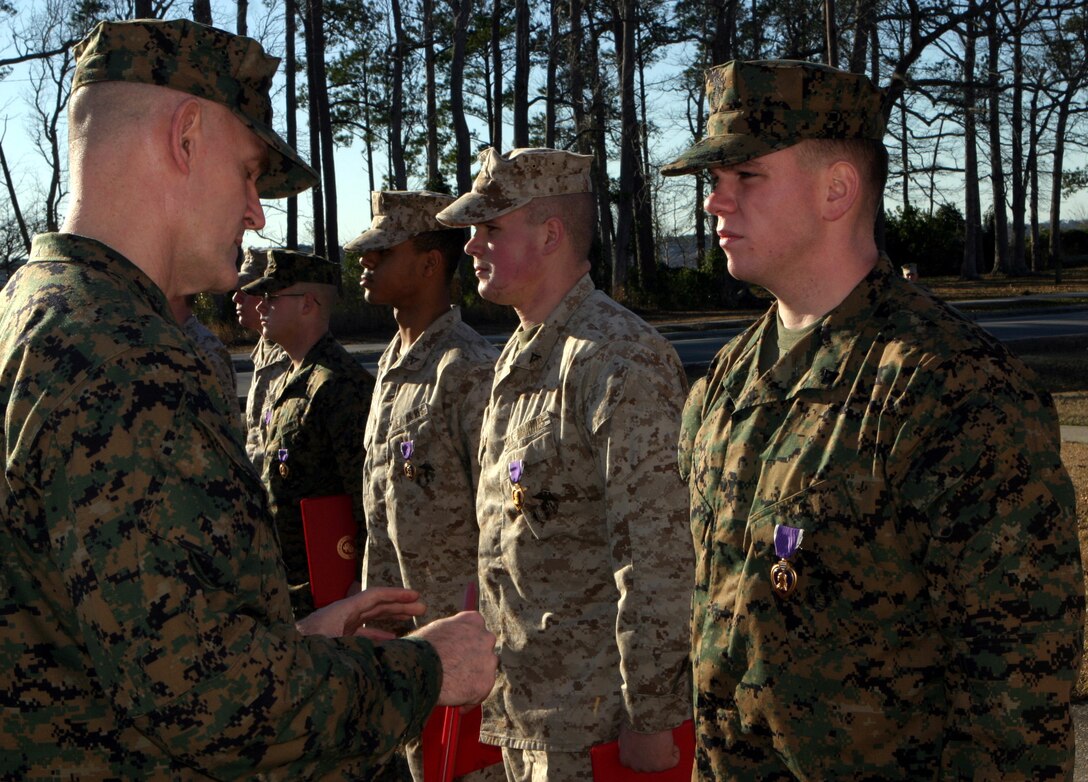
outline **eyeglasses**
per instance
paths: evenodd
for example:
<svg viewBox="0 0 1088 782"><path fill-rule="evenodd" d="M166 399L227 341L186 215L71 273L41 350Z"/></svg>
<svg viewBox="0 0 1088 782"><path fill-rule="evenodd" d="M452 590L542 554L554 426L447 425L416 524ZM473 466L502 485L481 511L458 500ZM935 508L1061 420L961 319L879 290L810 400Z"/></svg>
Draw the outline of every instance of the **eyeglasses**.
<svg viewBox="0 0 1088 782"><path fill-rule="evenodd" d="M270 302L282 297L302 297L308 295L305 293L265 293L261 295L262 300L266 303Z"/></svg>

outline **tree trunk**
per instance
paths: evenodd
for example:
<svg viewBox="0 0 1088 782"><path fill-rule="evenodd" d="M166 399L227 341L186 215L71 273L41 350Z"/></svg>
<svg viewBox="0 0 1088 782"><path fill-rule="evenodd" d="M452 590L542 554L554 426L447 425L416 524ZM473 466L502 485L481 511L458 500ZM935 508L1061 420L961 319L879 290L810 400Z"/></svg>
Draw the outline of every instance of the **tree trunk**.
<svg viewBox="0 0 1088 782"><path fill-rule="evenodd" d="M1013 0L1014 14L1012 35L1013 53L1012 82L1011 145L1011 182L1012 194L1011 203L1013 227L1013 240L1010 258L1010 269L1012 273L1021 274L1025 269L1025 185L1023 155L1024 144L1023 101L1023 74L1022 17L1020 0Z"/></svg>
<svg viewBox="0 0 1088 782"><path fill-rule="evenodd" d="M31 248L31 239L20 205L6 157L3 148L2 138L0 138L0 168L4 176L5 184L9 194L12 209L18 225L25 252L29 256Z"/></svg>
<svg viewBox="0 0 1088 782"><path fill-rule="evenodd" d="M1028 123L1029 146L1025 165L1029 179L1028 187L1031 260L1030 267L1031 271L1041 271L1044 265L1040 245L1039 198L1038 155L1039 137L1043 121L1038 107L1039 91L1037 84L1032 91Z"/></svg>
<svg viewBox="0 0 1088 782"><path fill-rule="evenodd" d="M1073 96L1077 93L1074 87L1076 82L1071 80L1059 104L1055 133L1055 142L1053 162L1052 188L1049 215L1050 226L1049 263L1054 272L1055 284L1062 284L1062 270L1061 232L1060 228L1061 216L1061 183L1064 166L1064 151L1066 134Z"/></svg>
<svg viewBox="0 0 1088 782"><path fill-rule="evenodd" d="M199 23L207 25L212 25L213 23L210 0L194 0L192 7L193 20Z"/></svg>
<svg viewBox="0 0 1088 782"><path fill-rule="evenodd" d="M455 23L453 34L453 47L450 78L450 105L457 153L457 185L459 193L466 193L471 189L472 183L471 169L472 161L471 138L465 114L462 84L465 64L467 36L472 14L472 0L456 0L451 7Z"/></svg>
<svg viewBox="0 0 1088 782"><path fill-rule="evenodd" d="M600 255L594 278L603 287L611 291L611 265L615 264L614 255L615 229L611 205L610 180L607 169L608 154L607 143L607 113L605 77L599 57L600 45L600 23L590 17L588 28L591 42L586 51L586 72L593 75L592 104L592 138L594 159L591 172L597 197L600 246Z"/></svg>
<svg viewBox="0 0 1088 782"><path fill-rule="evenodd" d="M999 55L1000 43L997 26L997 11L991 8L988 17L988 35L989 57L988 66L989 132L993 197L995 241L995 258L992 273L1006 273L1010 272L1007 218L1005 200L1006 196L1000 134Z"/></svg>
<svg viewBox="0 0 1088 782"><path fill-rule="evenodd" d="M492 101L493 107L493 113L490 134L491 145L501 152L503 140L503 98L502 33L503 0L493 0L491 20L491 50L494 79L492 87L493 93Z"/></svg>
<svg viewBox="0 0 1088 782"><path fill-rule="evenodd" d="M545 147L554 148L556 127L557 79L559 44L560 33L559 29L558 0L549 0L549 40L547 48L548 53L546 75L545 118Z"/></svg>
<svg viewBox="0 0 1088 782"><path fill-rule="evenodd" d="M392 189L407 190L407 171L404 150L403 127L403 113L404 99L403 95L404 67L408 49L401 13L400 0L390 0L390 6L393 18L395 39L392 45L393 77L390 100L389 154L392 171Z"/></svg>
<svg viewBox="0 0 1088 782"><path fill-rule="evenodd" d="M620 76L619 82L621 119L620 138L620 166L618 195L615 256L612 279L613 297L620 299L624 298L634 243L632 239L635 216L634 200L636 184L638 126L634 102L635 24L634 0L615 0L613 8Z"/></svg>
<svg viewBox="0 0 1088 782"><path fill-rule="evenodd" d="M529 147L529 110L530 46L530 10L528 0L515 0L515 21L516 25L515 46L514 106L514 147Z"/></svg>
<svg viewBox="0 0 1088 782"><path fill-rule="evenodd" d="M825 36L827 64L833 67L838 67L838 30L836 16L835 0L824 0L825 32Z"/></svg>
<svg viewBox="0 0 1088 782"><path fill-rule="evenodd" d="M325 222L326 258L335 263L340 264L340 251L338 239L338 219L334 148L325 64L325 57L323 13L323 0L310 0L313 34L315 64L314 69L315 80L311 89L312 102L317 103L321 148L322 176L325 201Z"/></svg>
<svg viewBox="0 0 1088 782"><path fill-rule="evenodd" d="M977 36L976 21L972 13L966 22L964 67L963 80L964 84L965 170L965 231L964 254L959 275L964 279L977 279L980 265L981 241L982 230L977 145L977 97L975 83ZM970 0L970 7L974 10L976 0Z"/></svg>
<svg viewBox="0 0 1088 782"><path fill-rule="evenodd" d="M248 0L237 0L236 29L237 34L243 36L248 35Z"/></svg>
<svg viewBox="0 0 1088 782"><path fill-rule="evenodd" d="M148 19L153 17L152 3L151 0L135 0L134 5L134 19Z"/></svg>
<svg viewBox="0 0 1088 782"><path fill-rule="evenodd" d="M874 26L874 15L873 0L855 0L855 22L853 42L847 68L853 73L866 73L867 44Z"/></svg>
<svg viewBox="0 0 1088 782"><path fill-rule="evenodd" d="M307 12L303 14L304 37L307 63L307 86L309 98L308 104L310 165L318 172L322 171L321 160L320 125L318 102L314 94L314 86L317 80L315 62L316 58L311 11L308 6ZM321 177L311 190L311 203L313 222L313 253L322 256L326 256L324 205Z"/></svg>
<svg viewBox="0 0 1088 782"><path fill-rule="evenodd" d="M296 52L296 29L297 11L296 0L285 0L285 77L286 81L285 112L287 142L292 149L297 149L297 117ZM287 200L287 239L287 248L298 248L298 196L290 196Z"/></svg>
<svg viewBox="0 0 1088 782"><path fill-rule="evenodd" d="M447 189L443 184L439 167L439 155L437 101L435 62L434 17L434 0L422 0L422 26L425 69L426 131L426 189L434 191L443 191ZM455 82L451 76L451 87L456 84L455 90L461 89L460 79ZM456 5L453 9L456 18Z"/></svg>
<svg viewBox="0 0 1088 782"><path fill-rule="evenodd" d="M570 0L570 27L568 52L568 69L570 74L571 100L575 126L575 150L582 154L592 154L593 150L585 102L585 88L583 76L583 65L584 59L582 55L584 40L582 22L582 0Z"/></svg>

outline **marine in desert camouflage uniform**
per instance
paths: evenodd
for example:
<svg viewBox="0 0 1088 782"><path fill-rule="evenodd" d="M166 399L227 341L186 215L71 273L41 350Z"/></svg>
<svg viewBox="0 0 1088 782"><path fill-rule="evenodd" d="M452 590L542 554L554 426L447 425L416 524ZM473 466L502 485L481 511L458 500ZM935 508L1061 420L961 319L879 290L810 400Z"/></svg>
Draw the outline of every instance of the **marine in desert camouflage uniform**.
<svg viewBox="0 0 1088 782"><path fill-rule="evenodd" d="M716 185L706 201L734 277L763 285L777 297L767 314L723 349L691 392L685 410L679 458L690 487L692 533L697 551L693 630L698 778L708 780L1070 780L1075 752L1068 704L1082 645L1083 583L1071 484L1059 460L1059 431L1051 400L1021 363L979 328L898 275L874 244L873 227L886 169L880 92L864 77L805 62L729 62L708 72L709 135L662 170L666 174L710 172Z"/></svg>
<svg viewBox="0 0 1088 782"><path fill-rule="evenodd" d="M243 415L246 434L246 452L259 475L263 474L264 458L261 418L270 386L290 367L290 358L278 345L264 338L257 308L261 298L245 293L242 288L262 276L267 265L268 255L266 251L255 251L247 249L240 269L237 286L231 299L235 302L238 322L245 329L256 332L258 340L251 353L252 372Z"/></svg>
<svg viewBox="0 0 1088 782"><path fill-rule="evenodd" d="M375 379L329 332L330 315L341 283L341 266L318 256L285 249L269 250L265 275L243 287L245 293L264 297L258 308L266 337L280 346L290 357L291 365L270 388L261 417L263 454L262 480L265 484L282 549L294 608L300 616L313 608L300 502L304 499L349 494L358 531L356 555L360 560L366 530L361 497L365 420Z"/></svg>
<svg viewBox="0 0 1088 782"><path fill-rule="evenodd" d="M367 421L363 497L367 528L362 584L409 586L437 616L461 610L467 584L476 584L478 533L475 502L481 417L488 398L498 350L461 320L460 308L451 306L450 283L463 256L464 230L448 228L436 221L435 214L454 200L452 196L424 191L386 191L372 193L372 226L345 246L345 250L361 253L361 287L368 303L392 306L398 330L379 360L377 382ZM417 744L410 744L407 756L416 782L423 782L422 757ZM463 777L474 780L505 778L499 765Z"/></svg>
<svg viewBox="0 0 1088 782"><path fill-rule="evenodd" d="M672 767L678 762L671 729L690 717L686 612L690 604L692 548L684 530L686 496L675 463L675 447L686 380L674 348L650 326L594 288L587 271L596 215L586 156L546 149L519 149L503 155L492 149L483 151L473 189L437 215L444 224L475 226L466 250L473 257L482 297L514 307L522 323L501 352L482 429L477 514L480 525L479 568L482 613L499 640L500 672L495 693L485 704L482 740L502 746L508 778L517 782L590 779L589 746L619 739L623 762L644 772Z"/></svg>
<svg viewBox="0 0 1088 782"><path fill-rule="evenodd" d="M258 196L281 197L308 188L317 177L272 131L268 90L276 65L255 41L184 21L102 22L77 48L69 113L72 204L62 233L37 235L28 264L14 275L0 295L0 391L6 424L0 439L6 474L0 484L0 644L0 779L359 779L420 728L435 703L475 702L489 691L493 678L492 637L471 614L431 624L412 638L376 645L364 638L334 638L386 612L418 614L411 592L358 594L294 623L265 497L213 378L170 314L169 299L203 290L229 291L235 284L238 243L245 230L265 223Z"/></svg>

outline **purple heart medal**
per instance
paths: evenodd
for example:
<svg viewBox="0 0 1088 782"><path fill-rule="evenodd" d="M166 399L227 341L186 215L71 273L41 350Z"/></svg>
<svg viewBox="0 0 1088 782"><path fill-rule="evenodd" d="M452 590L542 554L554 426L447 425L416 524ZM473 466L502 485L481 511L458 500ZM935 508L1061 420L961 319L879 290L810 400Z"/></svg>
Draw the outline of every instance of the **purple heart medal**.
<svg viewBox="0 0 1088 782"><path fill-rule="evenodd" d="M414 452L414 440L407 440L400 443L400 449L401 455L404 461L403 469L403 473L407 479L414 480L416 472L414 466L410 460Z"/></svg>
<svg viewBox="0 0 1088 782"><path fill-rule="evenodd" d="M523 464L522 460L515 460L510 462L508 467L509 475L512 485L512 499L515 509L520 512L524 508L525 492L520 482L523 475Z"/></svg>
<svg viewBox="0 0 1088 782"><path fill-rule="evenodd" d="M780 598L785 598L791 595L796 588L798 580L798 574L789 561L800 547L803 536L803 530L779 524L774 526L774 536L775 552L779 559L770 569L771 584L774 591Z"/></svg>
<svg viewBox="0 0 1088 782"><path fill-rule="evenodd" d="M278 449L278 459L279 463L278 470L281 477L285 479L289 476L289 469L287 465L288 455L288 449L284 448Z"/></svg>

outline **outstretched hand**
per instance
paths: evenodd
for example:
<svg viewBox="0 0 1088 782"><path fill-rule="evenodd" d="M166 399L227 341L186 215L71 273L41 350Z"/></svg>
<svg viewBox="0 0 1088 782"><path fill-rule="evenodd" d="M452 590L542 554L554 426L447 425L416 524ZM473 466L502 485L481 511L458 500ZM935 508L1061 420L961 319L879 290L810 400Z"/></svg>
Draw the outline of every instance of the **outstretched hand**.
<svg viewBox="0 0 1088 782"><path fill-rule="evenodd" d="M365 622L377 620L407 620L424 614L425 605L419 601L419 593L413 590L393 587L374 587L354 594L320 608L296 623L296 628L304 635L321 635L331 637L362 635L377 641L392 638L392 634L366 628Z"/></svg>
<svg viewBox="0 0 1088 782"><path fill-rule="evenodd" d="M440 657L443 673L441 689L438 704L444 706L457 706L480 703L487 697L494 685L498 660L494 651L495 636L487 630L480 614L474 611L465 611L453 616L437 620L412 633L411 636L421 638L431 643Z"/></svg>

